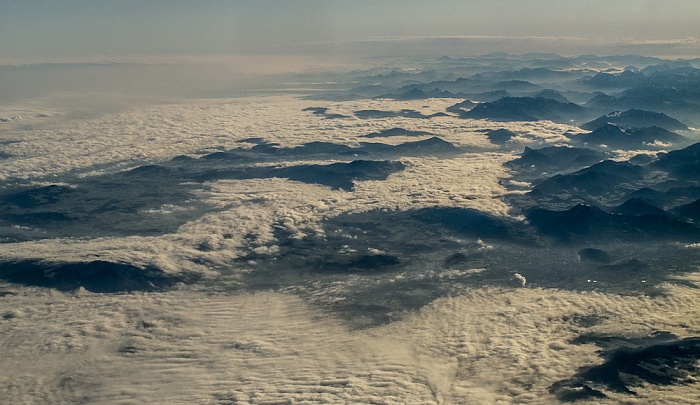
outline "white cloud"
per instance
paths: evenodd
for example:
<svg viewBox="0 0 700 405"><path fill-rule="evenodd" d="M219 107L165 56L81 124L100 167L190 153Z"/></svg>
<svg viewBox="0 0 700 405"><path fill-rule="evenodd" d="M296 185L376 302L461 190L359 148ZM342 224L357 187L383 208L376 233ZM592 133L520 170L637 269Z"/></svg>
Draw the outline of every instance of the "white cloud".
<svg viewBox="0 0 700 405"><path fill-rule="evenodd" d="M602 362L594 345L572 345L567 342L584 332L608 335L642 336L661 329L684 337L700 334L695 288L667 284L666 295L651 297L620 296L593 292L582 293L542 289L471 289L451 298L442 298L403 320L369 330L349 331L339 320L291 295L267 293L249 294L213 294L197 286L159 294L102 295L86 293L66 294L32 288L1 287L17 294L3 296L0 311L4 316L0 344L6 349L0 363L4 370L14 370L0 377L0 395L11 403L24 401L124 403L200 403L226 399L249 403L289 401L333 403L463 403L478 402L531 403L556 402L548 390L554 382L571 377L580 367ZM602 403L646 403L674 399L688 404L700 388L696 382L685 386L640 388L634 397L611 393ZM576 317L597 316L600 323L590 327L576 324Z"/></svg>
<svg viewBox="0 0 700 405"><path fill-rule="evenodd" d="M488 153L469 153L453 158L421 157L401 158L407 168L383 181L359 181L352 193L276 178L239 181L219 181L207 185L212 190L198 193L201 199L221 210L185 224L176 233L157 237L102 238L93 240L59 239L0 246L0 255L6 259L37 258L49 260L91 260L98 256L104 260L126 261L138 265L158 263L161 252L168 252L172 264L167 267L208 273L207 266L192 263L226 264L250 249L260 253L274 253L276 249L273 229L280 226L298 238L311 234L323 234L319 221L345 213L363 212L377 209L404 210L440 205L472 208L496 215L508 215L509 207L502 198L508 191L498 182L510 173L500 165L513 157L510 153L493 152ZM182 154L200 154L239 147L238 139L261 137L290 148L313 140L352 144L367 140L361 135L398 126L411 130L432 132L450 142L479 151L492 147L481 130L488 122L445 117L427 120L402 118L383 120L298 118L309 114L301 110L313 103L289 97L272 97L268 99L197 101L160 106L107 115L89 121L67 120L60 125L9 131L7 135L17 142L9 145L13 158L0 168L0 178L26 178L32 183L50 184L53 178L63 185L64 173L74 171L88 177L132 166L143 161L160 161ZM394 111L406 108L420 109L427 103L433 111L441 111L455 100L434 99L427 101L364 100L330 104L331 111L351 115L352 111L371 108ZM543 139L558 139L567 127L548 122L496 124L526 133L535 133ZM156 214L182 209L172 203L149 212ZM305 163L329 163L321 161L305 161ZM402 143L397 138L387 142Z"/></svg>
<svg viewBox="0 0 700 405"><path fill-rule="evenodd" d="M391 111L413 109L428 114L443 110L461 99L435 99L411 101L365 100L342 102L327 102L330 112L352 116L347 119L325 120L300 110L319 103L286 96L279 97L188 101L164 105L153 105L88 119L74 119L54 114L53 118L33 118L31 126L0 127L5 142L4 151L12 156L0 169L0 179L29 179L73 172L87 176L134 166L140 163L166 160L181 154L201 154L240 147L236 141L252 137L258 137L280 143L283 147L291 147L313 141L324 141L354 145L368 141L363 135L394 127L401 127L409 130L430 132L459 146L482 148L493 148L480 130L486 128L504 128L529 135L530 140L564 141L563 133L574 127L544 121L519 123L492 123L480 120L466 120L453 117L439 117L431 119L414 119L402 117L378 120L363 120L352 117L353 112L362 109L377 109ZM386 138L382 142L399 144L416 138ZM35 111L41 111L41 106L34 106Z"/></svg>
<svg viewBox="0 0 700 405"><path fill-rule="evenodd" d="M661 329L684 337L700 334L696 289L666 283L663 295L653 297L538 289L467 289L438 300L400 321L367 330L351 330L332 315L289 294L213 293L206 282L159 294L100 295L82 291L72 294L0 283L0 290L10 292L0 300L0 347L4 348L0 369L14 371L0 376L0 396L9 402L184 403L226 402L257 403L290 401L326 403L538 403L555 401L548 390L552 383L572 376L580 367L601 362L596 347L567 343L582 333L644 335ZM366 140L359 136L393 127L432 132L446 140L479 151L448 159L433 157L401 158L407 168L383 181L360 181L353 193L278 178L211 182L199 197L219 210L184 224L174 233L161 236L87 239L57 239L0 245L0 256L6 259L36 258L59 261L106 260L158 266L168 272L195 271L214 277L216 267L226 266L249 250L265 254L276 252L275 227L282 227L296 237L323 235L322 220L343 214L375 210L414 209L438 205L473 208L495 215L509 215L501 179L510 175L501 165L514 155L495 151L479 129L492 125L523 133L522 142L560 142L568 126L550 123L493 123L446 117L431 119L343 120L299 119L301 109L315 103L285 97L262 100L201 101L145 108L86 121L68 120L57 126L1 129L13 156L0 169L0 178L35 180L35 176L55 176L58 183L71 170L90 175L184 154L200 154L237 147L237 140L256 136L291 146L321 140L351 144ZM696 383L672 388L642 387L635 398L612 396L608 403L686 401L700 390ZM315 290L307 285L287 288L290 293L305 289L315 304L334 303L366 280L350 277ZM330 103L331 112L348 114L357 109L420 109L424 102L376 100ZM393 282L437 278L475 277L488 270L479 268L417 274L395 274ZM571 321L577 316L598 316L599 324L586 328ZM455 100L429 101L436 111ZM154 210L154 214L181 209L167 204ZM492 248L479 240L481 250ZM698 284L697 274L686 278Z"/></svg>

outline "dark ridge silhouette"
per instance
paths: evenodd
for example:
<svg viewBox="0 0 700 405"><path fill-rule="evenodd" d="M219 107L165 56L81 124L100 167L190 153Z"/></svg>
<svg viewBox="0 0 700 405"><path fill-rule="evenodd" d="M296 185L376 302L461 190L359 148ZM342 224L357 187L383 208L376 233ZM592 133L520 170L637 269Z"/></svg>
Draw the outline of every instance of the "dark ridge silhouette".
<svg viewBox="0 0 700 405"><path fill-rule="evenodd" d="M679 339L670 333L659 333L654 337L637 341L623 338L583 337L572 342L576 344L593 342L607 349L603 356L605 360L601 365L583 368L570 379L559 381L551 386L550 391L563 401L572 402L582 399L601 398L606 397L604 390L631 395L635 394L634 388L644 384L659 385L685 384L698 373L698 362L700 358L700 338L694 337Z"/></svg>
<svg viewBox="0 0 700 405"><path fill-rule="evenodd" d="M519 106L511 106L497 101L495 102L478 104L475 107L468 111L462 111L459 116L463 118L480 119L488 119L494 121L503 121L507 122L512 121L538 121L539 118L526 112Z"/></svg>
<svg viewBox="0 0 700 405"><path fill-rule="evenodd" d="M453 154L461 152L458 148L449 142L445 141L438 137L432 137L427 139L414 142L408 142L394 146L389 149L390 152L401 155L432 155ZM378 152L384 149L384 144L379 144L363 143L362 146L363 150L370 152Z"/></svg>
<svg viewBox="0 0 700 405"><path fill-rule="evenodd" d="M615 208L611 211L612 213L637 216L642 215L659 215L661 216L670 215L662 209L657 207L647 200L640 198L631 198Z"/></svg>
<svg viewBox="0 0 700 405"><path fill-rule="evenodd" d="M607 160L567 175L556 175L537 184L529 194L534 197L540 197L560 195L566 193L574 197L585 198L615 195L619 193L623 184L632 184L643 179L646 171L643 167L633 165L627 162L618 162Z"/></svg>
<svg viewBox="0 0 700 405"><path fill-rule="evenodd" d="M526 121L549 120L556 122L568 122L581 119L587 114L586 109L574 103L564 103L551 99L540 97L536 98L530 97L505 97L495 101L476 105L469 111L463 112L459 115L463 118L482 119L487 119L495 121Z"/></svg>
<svg viewBox="0 0 700 405"><path fill-rule="evenodd" d="M598 163L605 159L608 156L604 153L584 148L575 148L564 146L552 146L539 149L532 149L526 146L520 158L507 162L506 166L510 167L518 171L530 171L534 170L543 171L561 171L580 168Z"/></svg>
<svg viewBox="0 0 700 405"><path fill-rule="evenodd" d="M476 103L468 99L461 102L455 104L449 107L447 107L446 111L453 113L459 114L465 111L467 111L474 107L477 103Z"/></svg>
<svg viewBox="0 0 700 405"><path fill-rule="evenodd" d="M546 169L552 167L556 167L556 162L540 150L534 149L526 146L520 158L514 159L504 164L507 166L519 170L534 168L541 169Z"/></svg>
<svg viewBox="0 0 700 405"><path fill-rule="evenodd" d="M595 206L579 204L565 211L556 211L539 208L535 208L527 212L526 216L531 225L544 235L558 238L562 240L571 240L577 237L592 238L649 239L693 240L700 237L700 228L692 224L687 223L666 215L635 215L613 214L606 212Z"/></svg>
<svg viewBox="0 0 700 405"><path fill-rule="evenodd" d="M511 131L503 128L500 129L493 130L486 133L487 138L494 144L498 145L502 145L517 135Z"/></svg>
<svg viewBox="0 0 700 405"><path fill-rule="evenodd" d="M317 115L325 115L328 109L329 108L323 107L308 107L306 108L305 108L301 111L305 111L312 112L312 114Z"/></svg>
<svg viewBox="0 0 700 405"><path fill-rule="evenodd" d="M399 94L393 95L388 95L380 96L380 98L390 98L398 100L410 100L425 99L429 97L427 93L417 88L415 88Z"/></svg>
<svg viewBox="0 0 700 405"><path fill-rule="evenodd" d="M334 189L341 189L346 191L350 191L354 190L354 180L385 180L391 174L402 170L406 167L400 162L357 160L349 163L337 163L326 165L307 165L267 170L260 173L262 178L269 177L282 177L306 183L325 185Z"/></svg>
<svg viewBox="0 0 700 405"><path fill-rule="evenodd" d="M391 111L369 110L359 110L355 111L355 115L359 118L364 119L371 119L392 118L399 115L395 112Z"/></svg>
<svg viewBox="0 0 700 405"><path fill-rule="evenodd" d="M236 158L233 154L225 152L215 152L202 156L201 159L210 160L233 160Z"/></svg>
<svg viewBox="0 0 700 405"><path fill-rule="evenodd" d="M631 86L626 85L627 89L621 93L614 96L596 97L589 101L586 105L595 108L603 108L611 110L636 109L647 110L668 113L689 123L697 123L697 113L700 103L700 69L686 66L660 70L647 75L645 79Z"/></svg>
<svg viewBox="0 0 700 405"><path fill-rule="evenodd" d="M492 88L499 90L505 90L511 92L528 93L541 90L543 89L541 87L528 81L524 80L512 79L514 80L506 80L497 82L491 85Z"/></svg>
<svg viewBox="0 0 700 405"><path fill-rule="evenodd" d="M382 94L377 98L408 99L406 100L417 99L422 99L430 97L437 97L435 98L445 97L454 98L460 96L465 91L473 87L476 82L469 78L455 78L453 75L454 81L444 77L438 80L431 80L427 82L419 83L413 83L405 85L397 89ZM406 83L409 81L403 81L397 84Z"/></svg>
<svg viewBox="0 0 700 405"><path fill-rule="evenodd" d="M347 116L340 114L327 114L328 108L324 107L308 107L301 110L304 111L310 111L312 114L322 116L326 119L327 119L349 118Z"/></svg>
<svg viewBox="0 0 700 405"><path fill-rule="evenodd" d="M414 131L408 130L401 128L395 127L389 129L378 131L380 132L375 132L361 136L367 138L376 138L389 137L400 136L415 137L419 136L432 135L430 132L422 131Z"/></svg>
<svg viewBox="0 0 700 405"><path fill-rule="evenodd" d="M645 200L654 205L667 209L688 203L700 198L700 186L694 185L691 183L687 185L679 187L671 187L659 190L648 187L643 187L634 191L627 196L629 198L640 198ZM660 184L656 186L661 186Z"/></svg>
<svg viewBox="0 0 700 405"><path fill-rule="evenodd" d="M608 124L613 124L623 128L639 128L658 127L669 131L688 130L687 126L681 122L663 113L633 109L622 112L617 111L610 113L593 120L579 126L583 129L593 131Z"/></svg>
<svg viewBox="0 0 700 405"><path fill-rule="evenodd" d="M161 291L172 287L179 282L195 282L199 277L193 274L179 275L168 275L161 270L153 267L141 268L127 264L104 261L61 263L51 263L32 260L24 260L0 263L0 279L13 283L25 285L51 288L63 291L75 290L81 287L89 291L97 293L117 293L135 291Z"/></svg>
<svg viewBox="0 0 700 405"><path fill-rule="evenodd" d="M491 91L487 91L479 93L471 94L469 98L471 100L477 101L483 103L490 102L494 102L502 98L511 97L511 95L508 91L502 90L493 90Z"/></svg>
<svg viewBox="0 0 700 405"><path fill-rule="evenodd" d="M610 254L604 250L592 248L585 248L577 252L577 254L579 261L584 262L589 262L607 264L611 262L612 258Z"/></svg>
<svg viewBox="0 0 700 405"><path fill-rule="evenodd" d="M632 163L621 161L621 162L610 160L605 160L595 164L587 168L581 169L573 174L582 174L592 172L603 173L609 175L618 176L628 181L633 181L640 180L645 176L646 171L643 167L631 164Z"/></svg>
<svg viewBox="0 0 700 405"><path fill-rule="evenodd" d="M549 89L545 89L531 96L535 98L541 97L542 98L554 100L563 103L567 104L572 102L563 95L557 91Z"/></svg>
<svg viewBox="0 0 700 405"><path fill-rule="evenodd" d="M588 144L594 146L604 145L609 148L630 150L649 149L661 149L665 147L664 145L657 145L658 141L664 144L675 144L685 142L686 138L680 135L658 127L654 127L634 129L624 129L614 124L607 123L602 126L587 134L582 134L571 136L570 139L575 142Z"/></svg>
<svg viewBox="0 0 700 405"><path fill-rule="evenodd" d="M346 145L332 143L328 142L314 141L296 147L289 150L285 150L284 154L293 155L325 154L342 154L350 152L354 149Z"/></svg>
<svg viewBox="0 0 700 405"><path fill-rule="evenodd" d="M280 148L278 143L270 143L264 142L266 143L261 143L257 144L250 148L250 152L258 153L263 154L268 154L272 155L281 154L284 149Z"/></svg>
<svg viewBox="0 0 700 405"><path fill-rule="evenodd" d="M638 165L646 165L653 162L656 158L652 155L646 154L639 154L628 160L628 161L633 164Z"/></svg>
<svg viewBox="0 0 700 405"><path fill-rule="evenodd" d="M578 204L566 211L554 211L541 208L536 208L529 211L526 215L529 222L543 234L566 238L569 234L584 235L588 235L599 230L601 224L607 225L607 220L610 215L597 207L583 204Z"/></svg>
<svg viewBox="0 0 700 405"><path fill-rule="evenodd" d="M311 142L292 148L280 148L275 144L263 144L254 146L249 152L285 157L298 157L318 155L359 155L376 154L381 155L404 156L438 155L452 153L460 153L459 149L450 143L438 137L432 137L419 141L407 142L397 145L390 145L382 143L362 142L359 147L353 147L346 145L327 142ZM407 133L416 136L428 133L407 131L400 128L386 130L382 136L399 136L399 134ZM367 137L379 137L380 135L371 135Z"/></svg>
<svg viewBox="0 0 700 405"><path fill-rule="evenodd" d="M274 167L255 167L236 170L207 170L196 175L193 180L200 182L228 179L284 178L309 184L325 185L333 189L341 189L347 191L354 191L354 180L384 180L391 174L402 170L406 167L400 162L382 161L369 161L357 160L347 163L336 163L325 165L302 165L278 168Z"/></svg>
<svg viewBox="0 0 700 405"><path fill-rule="evenodd" d="M412 218L421 222L432 224L438 224L449 230L460 234L469 235L486 239L509 239L513 236L509 225L504 221L500 219L473 209L463 208L439 207L418 209L411 214Z"/></svg>
<svg viewBox="0 0 700 405"><path fill-rule="evenodd" d="M682 205L674 208L671 212L681 217L692 221L696 223L700 223L700 198L688 204Z"/></svg>
<svg viewBox="0 0 700 405"><path fill-rule="evenodd" d="M36 208L45 205L53 204L60 200L63 196L76 192L76 189L66 186L51 185L43 187L14 192L1 196L0 195L0 200L4 203L13 205L22 208Z"/></svg>
<svg viewBox="0 0 700 405"><path fill-rule="evenodd" d="M636 72L629 70L624 70L622 73L614 74L603 72L597 74L589 79L584 81L588 86L601 89L618 88L616 89L625 88L630 88L641 84L646 80L646 75L641 72Z"/></svg>
<svg viewBox="0 0 700 405"><path fill-rule="evenodd" d="M400 93L389 93L378 96L377 98L385 98L397 100L419 100L431 98L456 98L457 95L449 91L436 88L429 90L423 90L418 88L414 88Z"/></svg>
<svg viewBox="0 0 700 405"><path fill-rule="evenodd" d="M172 158L171 161L174 162L182 163L191 161L195 160L195 158L190 156L184 155L179 155Z"/></svg>
<svg viewBox="0 0 700 405"><path fill-rule="evenodd" d="M700 143L696 143L683 149L669 152L660 156L651 166L669 171L675 175L684 178L697 179L697 176L700 175Z"/></svg>
<svg viewBox="0 0 700 405"><path fill-rule="evenodd" d="M417 111L408 109L405 109L400 111L393 111L371 110L359 110L354 113L358 118L363 119L378 119L400 117L422 119L429 119L434 117L447 116L447 114L440 112L428 115L423 114Z"/></svg>
<svg viewBox="0 0 700 405"><path fill-rule="evenodd" d="M150 178L163 177L172 175L172 169L165 167L157 165L143 165L124 172L119 173L123 176L132 178L139 177L146 177Z"/></svg>
<svg viewBox="0 0 700 405"><path fill-rule="evenodd" d="M327 114L325 115L325 119L331 120L332 119L340 119L349 118L349 116L341 114L334 113L332 114Z"/></svg>

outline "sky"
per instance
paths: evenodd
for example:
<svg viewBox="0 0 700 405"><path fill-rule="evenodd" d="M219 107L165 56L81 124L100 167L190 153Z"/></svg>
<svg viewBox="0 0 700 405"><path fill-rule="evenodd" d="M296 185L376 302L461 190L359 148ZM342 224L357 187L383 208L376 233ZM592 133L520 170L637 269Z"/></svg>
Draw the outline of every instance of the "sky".
<svg viewBox="0 0 700 405"><path fill-rule="evenodd" d="M624 0L620 1L586 0L528 0L518 1L492 0L442 0L430 2L413 0L356 1L316 0L281 1L277 0L240 1L206 0L202 1L68 0L62 1L34 0L28 1L0 0L0 62L63 61L98 59L228 56L293 55L321 56L325 55L366 56L435 55L466 56L498 51L517 53L536 52L555 52L563 54L606 53L637 53L657 56L700 57L700 2L693 0Z"/></svg>

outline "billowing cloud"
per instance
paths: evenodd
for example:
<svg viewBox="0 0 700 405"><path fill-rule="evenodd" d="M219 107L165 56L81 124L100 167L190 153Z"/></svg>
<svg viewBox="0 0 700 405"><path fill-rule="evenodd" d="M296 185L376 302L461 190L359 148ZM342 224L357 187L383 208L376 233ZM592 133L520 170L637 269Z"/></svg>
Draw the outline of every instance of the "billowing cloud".
<svg viewBox="0 0 700 405"><path fill-rule="evenodd" d="M10 402L29 397L54 402L88 401L106 403L137 401L141 403L170 402L226 402L258 403L291 400L330 403L361 402L415 403L508 402L529 403L556 402L549 389L553 383L571 377L580 367L602 363L595 345L573 345L568 342L584 332L605 335L645 336L659 329L684 337L700 333L694 287L667 284L659 297L639 297L540 289L505 289L484 288L465 291L457 297L440 299L403 320L368 330L350 330L337 320L291 295L267 293L249 294L219 294L193 288L157 294L104 295L81 292L66 294L28 288L19 291L3 284L3 291L14 291L3 298L1 344L8 349L0 362L4 369L15 370L0 378L0 393ZM697 393L697 382L671 388L641 386L634 397L612 393L600 403L644 403L673 399L686 403Z"/></svg>
<svg viewBox="0 0 700 405"><path fill-rule="evenodd" d="M273 228L280 227L298 236L321 232L318 221L342 214L380 209L403 210L437 205L467 207L503 216L509 215L509 207L502 198L508 192L498 181L511 175L501 166L512 154L495 152L469 153L450 159L431 157L400 158L407 168L383 181L358 181L352 193L280 179L224 181L203 185L199 199L218 210L182 226L177 233L156 237L103 238L91 240L59 239L0 246L0 253L7 259L30 257L51 260L90 260L97 255L103 259L126 261L139 265L163 264L165 268L178 268L206 272L206 267L192 262L224 263L239 255L242 249L266 252L274 252ZM355 145L365 140L362 135L393 127L433 133L449 142L475 152L494 149L481 130L486 122L447 117L425 120L398 118L383 120L337 119L297 119L309 102L288 97L222 102L201 101L149 107L89 120L68 120L59 125L37 123L29 129L12 129L6 149L12 156L0 171L0 178L37 185L57 184L53 179L63 179L69 183L72 176L86 178L145 163L166 160L181 154L201 154L241 147L240 140L254 136L278 142L282 147L293 147L313 140ZM394 110L430 105L429 112L441 111L455 101L436 99L428 102L379 100L330 103L328 110L347 115L356 110L372 108ZM497 127L505 127L529 136L523 142L558 141L569 127L549 122L531 123L497 123ZM167 204L160 208L160 215L187 208ZM416 138L393 137L382 141L391 144L399 144ZM165 261L163 252L169 252Z"/></svg>
<svg viewBox="0 0 700 405"><path fill-rule="evenodd" d="M551 386L603 361L596 345L571 343L582 335L644 337L663 330L685 339L700 334L697 300L698 274L670 277L663 285L647 286L643 267L590 268L596 264L574 262L576 249L541 249L540 239L523 248L521 239L480 239L478 232L460 234L413 215L421 210L456 208L478 218L521 224L511 211L508 184L525 190L529 184L510 180L511 172L502 165L524 147L568 143L565 133L576 128L547 121L498 123L447 116L419 119L401 115L380 119L358 119L353 113L360 110L399 111L408 109L428 115L443 111L460 99L312 101L286 96L216 100L194 100L140 107L94 117L66 117L33 104L26 119L4 122L0 178L7 187L61 185L66 189L77 188L82 180L98 180L142 165L161 163L182 154L194 157L256 145L255 137L287 149L317 141L355 146L367 141L365 135L393 128L439 137L464 152L453 156L391 156L406 167L382 180L356 180L352 192L282 177L231 179L186 177L187 201L160 201L136 210L139 216L171 217L187 211L196 213L156 236L69 237L41 239L42 226L20 226L34 240L0 244L2 261L35 259L50 262L110 262L163 270L168 276L193 272L203 276L198 283L177 285L161 293L94 294L82 288L67 292L0 282L0 346L6 349L0 367L14 372L0 377L0 396L11 402L268 403L529 403L556 402ZM611 392L601 403L687 401L700 390L695 380L674 388L641 386L636 397ZM241 167L325 165L358 157L317 154L304 156L259 156L238 163ZM490 143L484 131L502 127L516 134L505 148ZM327 272L306 269L316 263L355 264L353 271ZM642 263L640 259L625 257L630 247L610 246L611 253L623 263ZM319 105L341 118L327 119L303 109ZM424 139L419 136L374 139L392 145ZM550 277L556 277L561 288L542 288ZM498 257L534 262L503 265ZM547 269L538 272L536 260L545 257ZM602 282L585 283L589 270ZM676 247L693 253L697 243ZM374 258L378 266L356 266Z"/></svg>

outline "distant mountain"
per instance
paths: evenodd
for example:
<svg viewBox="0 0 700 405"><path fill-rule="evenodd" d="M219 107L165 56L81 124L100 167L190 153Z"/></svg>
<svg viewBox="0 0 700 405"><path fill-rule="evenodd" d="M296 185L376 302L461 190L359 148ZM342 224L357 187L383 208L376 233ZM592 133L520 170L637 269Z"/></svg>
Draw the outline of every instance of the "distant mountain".
<svg viewBox="0 0 700 405"><path fill-rule="evenodd" d="M439 155L451 153L460 153L459 149L451 143L443 140L434 136L427 139L395 145L375 142L361 142L358 147L328 142L314 141L291 148L280 148L276 143L262 143L254 146L247 151L256 154L283 157L310 157L318 155L329 155L350 156L374 154L378 155L407 156ZM366 135L366 137L371 138L397 136L420 136L426 135L430 133L419 131L410 131L400 128L390 129ZM245 149L236 149L231 152L215 152L218 160L228 160L235 159L236 154L246 153ZM209 160L214 159L210 153L202 158Z"/></svg>
<svg viewBox="0 0 700 405"><path fill-rule="evenodd" d="M654 161L656 158L655 156L647 154L639 154L629 159L630 164L631 163L637 165L646 165Z"/></svg>
<svg viewBox="0 0 700 405"><path fill-rule="evenodd" d="M359 110L354 112L355 116L361 119L380 119L398 117L415 118L422 119L426 119L443 116L445 116L448 114L440 112L428 115L423 114L418 111L407 109L402 110L398 111L385 111L379 110L370 109L366 110Z"/></svg>
<svg viewBox="0 0 700 405"><path fill-rule="evenodd" d="M469 99L481 102L491 102L496 101L501 98L512 96L508 91L502 90L491 90L493 91L488 91L477 93L469 93Z"/></svg>
<svg viewBox="0 0 700 405"><path fill-rule="evenodd" d="M396 112L392 111L385 111L370 109L368 110L359 110L354 112L355 116L361 119L374 119L391 118L396 117L401 115Z"/></svg>
<svg viewBox="0 0 700 405"><path fill-rule="evenodd" d="M624 189L644 179L646 171L643 167L633 165L627 162L619 162L607 160L570 174L553 176L535 185L529 195L539 199L565 196L566 199L581 199L587 201L593 198L613 198L619 195Z"/></svg>
<svg viewBox="0 0 700 405"><path fill-rule="evenodd" d="M639 85L646 79L646 75L641 72L636 72L629 70L624 70L622 73L616 74L602 72L585 81L588 86L601 89L618 88L630 88Z"/></svg>
<svg viewBox="0 0 700 405"><path fill-rule="evenodd" d="M550 82L559 82L565 80L570 80L579 78L582 74L575 69L568 69L571 65L564 66L558 61L547 61L537 60L536 63L544 64L548 67L541 67L525 68L515 71L505 71L496 73L494 76L503 80L526 80L533 83Z"/></svg>
<svg viewBox="0 0 700 405"><path fill-rule="evenodd" d="M433 207L416 210L410 214L412 218L421 222L432 224L439 224L449 230L460 234L473 236L488 239L510 239L512 235L509 224L501 219L481 212L476 210L465 208L441 207Z"/></svg>
<svg viewBox="0 0 700 405"><path fill-rule="evenodd" d="M665 114L648 111L633 109L622 112L617 111L609 113L594 120L580 125L582 129L592 131L603 127L607 124L614 124L622 128L637 128L658 127L669 131L688 130L687 126L679 121Z"/></svg>
<svg viewBox="0 0 700 405"><path fill-rule="evenodd" d="M274 143L262 143L254 146L248 150L257 154L261 154L283 156L303 156L323 154L336 154L345 155L357 152L356 148L353 148L347 145L328 142L314 141L291 148L280 148L278 144ZM225 152L215 152L222 159L229 154ZM211 159L211 155L207 155L203 158Z"/></svg>
<svg viewBox="0 0 700 405"><path fill-rule="evenodd" d="M533 149L526 147L520 158L511 161L506 163L507 166L519 171L536 171L540 172L551 171L562 171L581 168L600 162L608 157L607 154L589 149L581 148L574 148L566 146L552 146L539 149Z"/></svg>
<svg viewBox="0 0 700 405"><path fill-rule="evenodd" d="M685 60L665 60L661 63L655 64L645 67L642 72L648 75L661 72L666 72L681 68L693 68L693 65L689 61Z"/></svg>
<svg viewBox="0 0 700 405"><path fill-rule="evenodd" d="M631 87L616 95L598 96L586 103L586 107L611 110L640 109L667 113L682 120L691 125L699 123L697 113L700 108L700 69L685 67L659 71L649 75L643 80Z"/></svg>
<svg viewBox="0 0 700 405"><path fill-rule="evenodd" d="M463 101L455 104L447 108L446 111L459 114L463 112L467 111L473 108L473 107L478 104L470 100L465 100Z"/></svg>
<svg viewBox="0 0 700 405"><path fill-rule="evenodd" d="M682 205L675 208L670 211L672 212L680 217L690 220L696 223L700 223L700 198L688 204Z"/></svg>
<svg viewBox="0 0 700 405"><path fill-rule="evenodd" d="M677 240L697 239L700 235L700 228L667 215L646 214L642 215L612 214L591 205L579 204L565 211L558 211L536 208L526 213L527 220L542 234L559 238L563 240L574 240L581 237L585 239L604 239L608 238L619 239L659 238Z"/></svg>
<svg viewBox="0 0 700 405"><path fill-rule="evenodd" d="M503 128L500 129L493 130L486 133L487 138L494 144L498 145L502 145L517 135L511 131Z"/></svg>
<svg viewBox="0 0 700 405"><path fill-rule="evenodd" d="M387 94L393 91L395 89L392 87L387 85L375 84L371 84L369 85L359 86L351 89L347 92L359 98L371 98L376 97L383 94Z"/></svg>
<svg viewBox="0 0 700 405"><path fill-rule="evenodd" d="M361 143L360 149L365 152L380 154L389 154L405 156L441 155L445 154L460 153L459 149L449 142L445 141L438 137L432 137L424 140L413 142L408 142L394 146L381 143Z"/></svg>
<svg viewBox="0 0 700 405"><path fill-rule="evenodd" d="M573 120L579 120L587 115L586 109L574 103L564 103L551 99L540 97L536 98L530 97L505 97L496 101L487 103L482 103L477 105L469 111L461 114L461 118L486 119L497 121L526 121L549 120L556 122L569 122Z"/></svg>
<svg viewBox="0 0 700 405"><path fill-rule="evenodd" d="M324 116L326 120L327 119L331 119L348 118L347 116L341 114L329 113L327 112L329 108L323 107L308 107L302 110L303 111L309 111L313 114L315 115Z"/></svg>
<svg viewBox="0 0 700 405"><path fill-rule="evenodd" d="M682 143L686 141L685 137L658 127L654 127L634 129L625 129L613 124L608 123L587 134L576 135L571 137L572 141L582 144L587 144L592 147L617 149L634 150L646 149L650 150L667 148L671 145Z"/></svg>
<svg viewBox="0 0 700 405"><path fill-rule="evenodd" d="M663 216L670 215L662 209L657 207L645 199L639 198L631 198L620 205L614 208L611 213L635 216L644 215L659 215Z"/></svg>
<svg viewBox="0 0 700 405"><path fill-rule="evenodd" d="M628 194L626 198L637 198L642 199L656 206L666 209L676 207L680 204L686 204L700 198L700 187L693 182L684 186L674 187L659 189L655 189L648 187L643 187Z"/></svg>
<svg viewBox="0 0 700 405"><path fill-rule="evenodd" d="M354 180L385 180L390 174L401 171L406 167L401 162L364 160L355 160L350 162L342 162L323 165L319 164L309 164L281 167L260 166L246 167L235 166L231 167L205 164L201 166L195 163L190 166L181 168L181 179L190 179L190 181L202 182L229 179L242 180L264 178L284 178L309 184L315 184L324 185L334 189L354 190Z"/></svg>
<svg viewBox="0 0 700 405"><path fill-rule="evenodd" d="M459 97L455 94L445 90L441 90L437 88L428 91L422 90L418 88L413 88L400 93L388 93L377 96L377 98L387 98L397 100L418 100L432 98L455 98Z"/></svg>
<svg viewBox="0 0 700 405"><path fill-rule="evenodd" d="M565 96L558 92L554 90L549 89L545 89L532 95L532 97L536 98L540 97L548 99L550 99L558 101L562 103L568 103L572 102L565 97Z"/></svg>
<svg viewBox="0 0 700 405"><path fill-rule="evenodd" d="M541 87L530 82L525 80L507 80L505 81L501 81L494 83L491 87L496 90L503 90L511 92L530 92L537 91L542 89Z"/></svg>
<svg viewBox="0 0 700 405"><path fill-rule="evenodd" d="M355 160L349 163L335 163L327 165L304 165L273 169L263 168L260 174L250 178L263 178L282 177L310 184L316 184L325 185L333 189L340 189L348 191L354 190L354 180L384 180L391 174L402 170L406 167L400 162Z"/></svg>
<svg viewBox="0 0 700 405"><path fill-rule="evenodd" d="M700 174L700 143L696 143L683 149L669 152L666 154L659 157L657 161L651 164L651 166L669 171L673 174L682 178L697 179Z"/></svg>
<svg viewBox="0 0 700 405"><path fill-rule="evenodd" d="M412 137L428 135L433 135L429 132L423 131L412 131L397 127L380 131L376 132L361 136L367 138L377 138L390 137L401 136Z"/></svg>

